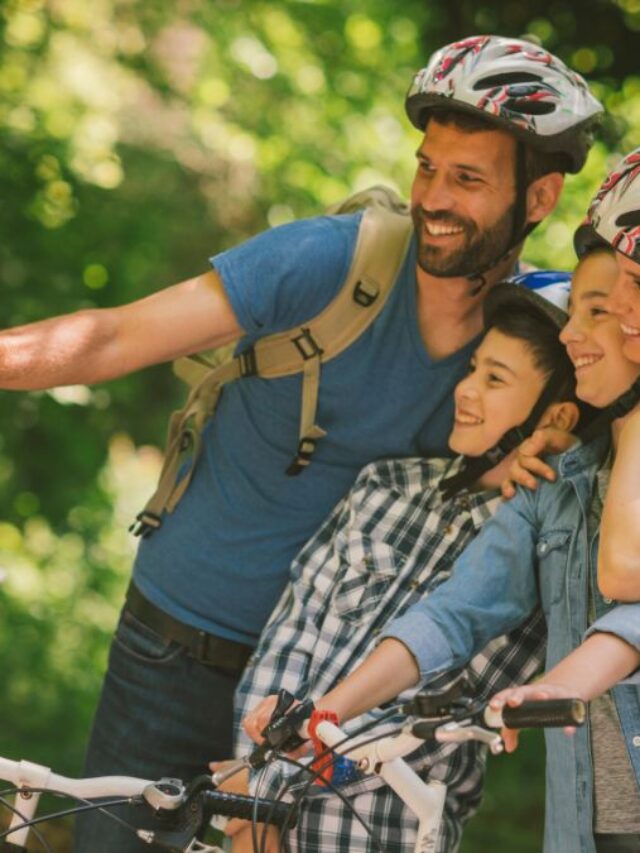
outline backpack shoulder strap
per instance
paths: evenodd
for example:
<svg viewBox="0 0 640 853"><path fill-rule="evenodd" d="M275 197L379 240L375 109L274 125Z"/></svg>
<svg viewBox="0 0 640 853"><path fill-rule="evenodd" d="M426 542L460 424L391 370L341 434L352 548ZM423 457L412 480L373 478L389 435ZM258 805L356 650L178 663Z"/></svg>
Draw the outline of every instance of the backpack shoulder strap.
<svg viewBox="0 0 640 853"><path fill-rule="evenodd" d="M301 414L297 454L286 472L291 475L298 474L308 465L318 439L326 433L316 422L318 395L321 364L335 357L356 341L382 311L405 257L412 231L411 217L374 206L364 211L350 269L338 294L318 315L303 325L262 339L254 346L258 376L270 377L291 375L299 372L303 373Z"/></svg>
<svg viewBox="0 0 640 853"><path fill-rule="evenodd" d="M307 323L263 338L237 356L213 368L203 359L180 359L175 372L191 384L192 388L184 408L173 413L169 425L164 462L157 488L132 527L135 534L146 535L161 525L161 512L173 510L189 484L194 463L200 450L202 427L214 410L223 386L240 377L255 376L274 378L302 373L302 399L298 450L287 471L290 475L299 474L309 463L318 439L327 434L316 422L321 363L338 355L359 337L381 312L405 258L412 232L411 218L405 213L390 211L380 205L364 210L350 268L340 291L322 311ZM188 470L178 477L186 452L192 457Z"/></svg>

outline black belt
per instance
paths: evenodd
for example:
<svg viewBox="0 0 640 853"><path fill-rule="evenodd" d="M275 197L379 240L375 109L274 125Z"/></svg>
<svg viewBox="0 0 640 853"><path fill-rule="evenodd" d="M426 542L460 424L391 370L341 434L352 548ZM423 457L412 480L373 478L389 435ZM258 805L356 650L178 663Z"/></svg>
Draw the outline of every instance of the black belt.
<svg viewBox="0 0 640 853"><path fill-rule="evenodd" d="M130 583L126 597L126 609L142 622L165 639L174 641L187 649L189 654L201 663L210 665L232 675L240 675L253 651L252 647L232 640L216 636L188 625L174 618L157 607L145 598L133 583Z"/></svg>

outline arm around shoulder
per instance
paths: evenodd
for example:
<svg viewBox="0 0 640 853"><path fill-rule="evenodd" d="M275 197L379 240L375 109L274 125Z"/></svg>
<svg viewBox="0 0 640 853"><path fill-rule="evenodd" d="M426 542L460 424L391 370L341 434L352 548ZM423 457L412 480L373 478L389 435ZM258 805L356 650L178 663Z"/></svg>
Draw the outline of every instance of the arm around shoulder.
<svg viewBox="0 0 640 853"><path fill-rule="evenodd" d="M243 333L216 271L209 272L165 289L135 302L114 308L85 310L4 331L0 335L0 388L16 390L33 390L68 384L90 384L115 378L149 365L230 343Z"/></svg>
<svg viewBox="0 0 640 853"><path fill-rule="evenodd" d="M640 410L631 415L621 432L601 522L598 561L598 585L603 595L619 601L640 601L640 481L637 474L640 469Z"/></svg>

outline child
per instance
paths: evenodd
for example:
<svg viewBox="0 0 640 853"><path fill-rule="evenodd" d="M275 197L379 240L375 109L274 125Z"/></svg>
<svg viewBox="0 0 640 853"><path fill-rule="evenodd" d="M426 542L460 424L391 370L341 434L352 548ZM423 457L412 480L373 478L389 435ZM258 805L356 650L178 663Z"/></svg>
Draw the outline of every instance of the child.
<svg viewBox="0 0 640 853"><path fill-rule="evenodd" d="M510 460L486 465L470 488L453 497L443 495L440 486L481 458L513 427L524 423L529 431L539 422L566 426L576 424L577 408L573 401L574 373L556 336L566 316L522 285L506 284L493 289L485 304L486 335L476 350L468 377L455 390L455 420L448 444L465 459L393 460L371 464L362 471L353 489L294 562L290 584L262 636L259 647L238 688L236 703L239 717L260 698L283 687L295 694L321 695L336 684L368 652L372 639L391 617L429 593L448 576L453 561L499 504L498 487ZM441 745L430 743L410 758L416 771L443 779L449 786L440 851L456 849L462 824L480 800L485 751L477 744ZM369 837L338 798L318 787L301 811L298 826L287 838L290 847L306 851L373 850ZM468 673L477 692L487 697L501 684L512 683L537 671L543 641L537 612L520 631L494 642L472 661ZM413 844L416 822L399 798L375 776L342 789L386 851L399 851ZM261 793L275 796L285 778L283 769L273 764ZM548 281L550 274L534 274L533 281ZM568 275L561 274L559 285L567 289ZM249 744L241 739L238 752L245 753ZM271 709L274 703L269 698L260 707Z"/></svg>
<svg viewBox="0 0 640 853"><path fill-rule="evenodd" d="M586 223L577 233L577 250L584 251L594 240L603 241L615 249L618 274L607 303L607 308L619 321L623 335L623 352L630 361L640 364L640 147L623 159L606 179L591 205ZM620 600L635 601L640 599L640 478L640 411L628 418L619 438L615 464L603 513L598 561L598 581L603 594Z"/></svg>
<svg viewBox="0 0 640 853"><path fill-rule="evenodd" d="M611 459L622 432L635 411L613 422L607 433L587 446L577 445L557 459L554 466L560 476L555 484L541 483L536 491L521 490L514 499L504 505L457 562L450 580L385 630L385 639L362 667L318 704L348 718L389 699L420 679L427 680L463 663L497 632L513 629L541 600L548 626L547 666L551 666L549 692L566 677L566 661L558 671L558 664L578 646L588 628L591 636L568 665L576 676L566 684L573 690L582 678L586 699L596 695L636 668L640 660L640 605L615 606L599 593L595 580L599 515ZM640 689L631 685L619 685L591 717L591 725L579 730L571 741L557 731L547 730L547 807L544 853L588 853L618 850L637 850L640 839L640 753L638 735L640 723ZM617 273L612 253L600 250L582 257L573 278L570 321L561 335L576 370L577 396L601 409L620 397L640 375L640 366L625 358L620 326L604 308Z"/></svg>

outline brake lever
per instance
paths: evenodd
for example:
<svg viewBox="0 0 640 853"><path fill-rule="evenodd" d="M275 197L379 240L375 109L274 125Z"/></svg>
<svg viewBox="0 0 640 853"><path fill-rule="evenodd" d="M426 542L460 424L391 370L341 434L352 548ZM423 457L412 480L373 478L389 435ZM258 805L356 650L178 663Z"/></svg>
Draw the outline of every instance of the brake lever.
<svg viewBox="0 0 640 853"><path fill-rule="evenodd" d="M433 721L419 721L410 725L410 730L413 735L422 739L434 737L437 742L444 743L462 743L472 740L486 744L489 748L492 754L501 754L504 749L504 744L500 735L475 724L453 721L440 725L433 725Z"/></svg>

